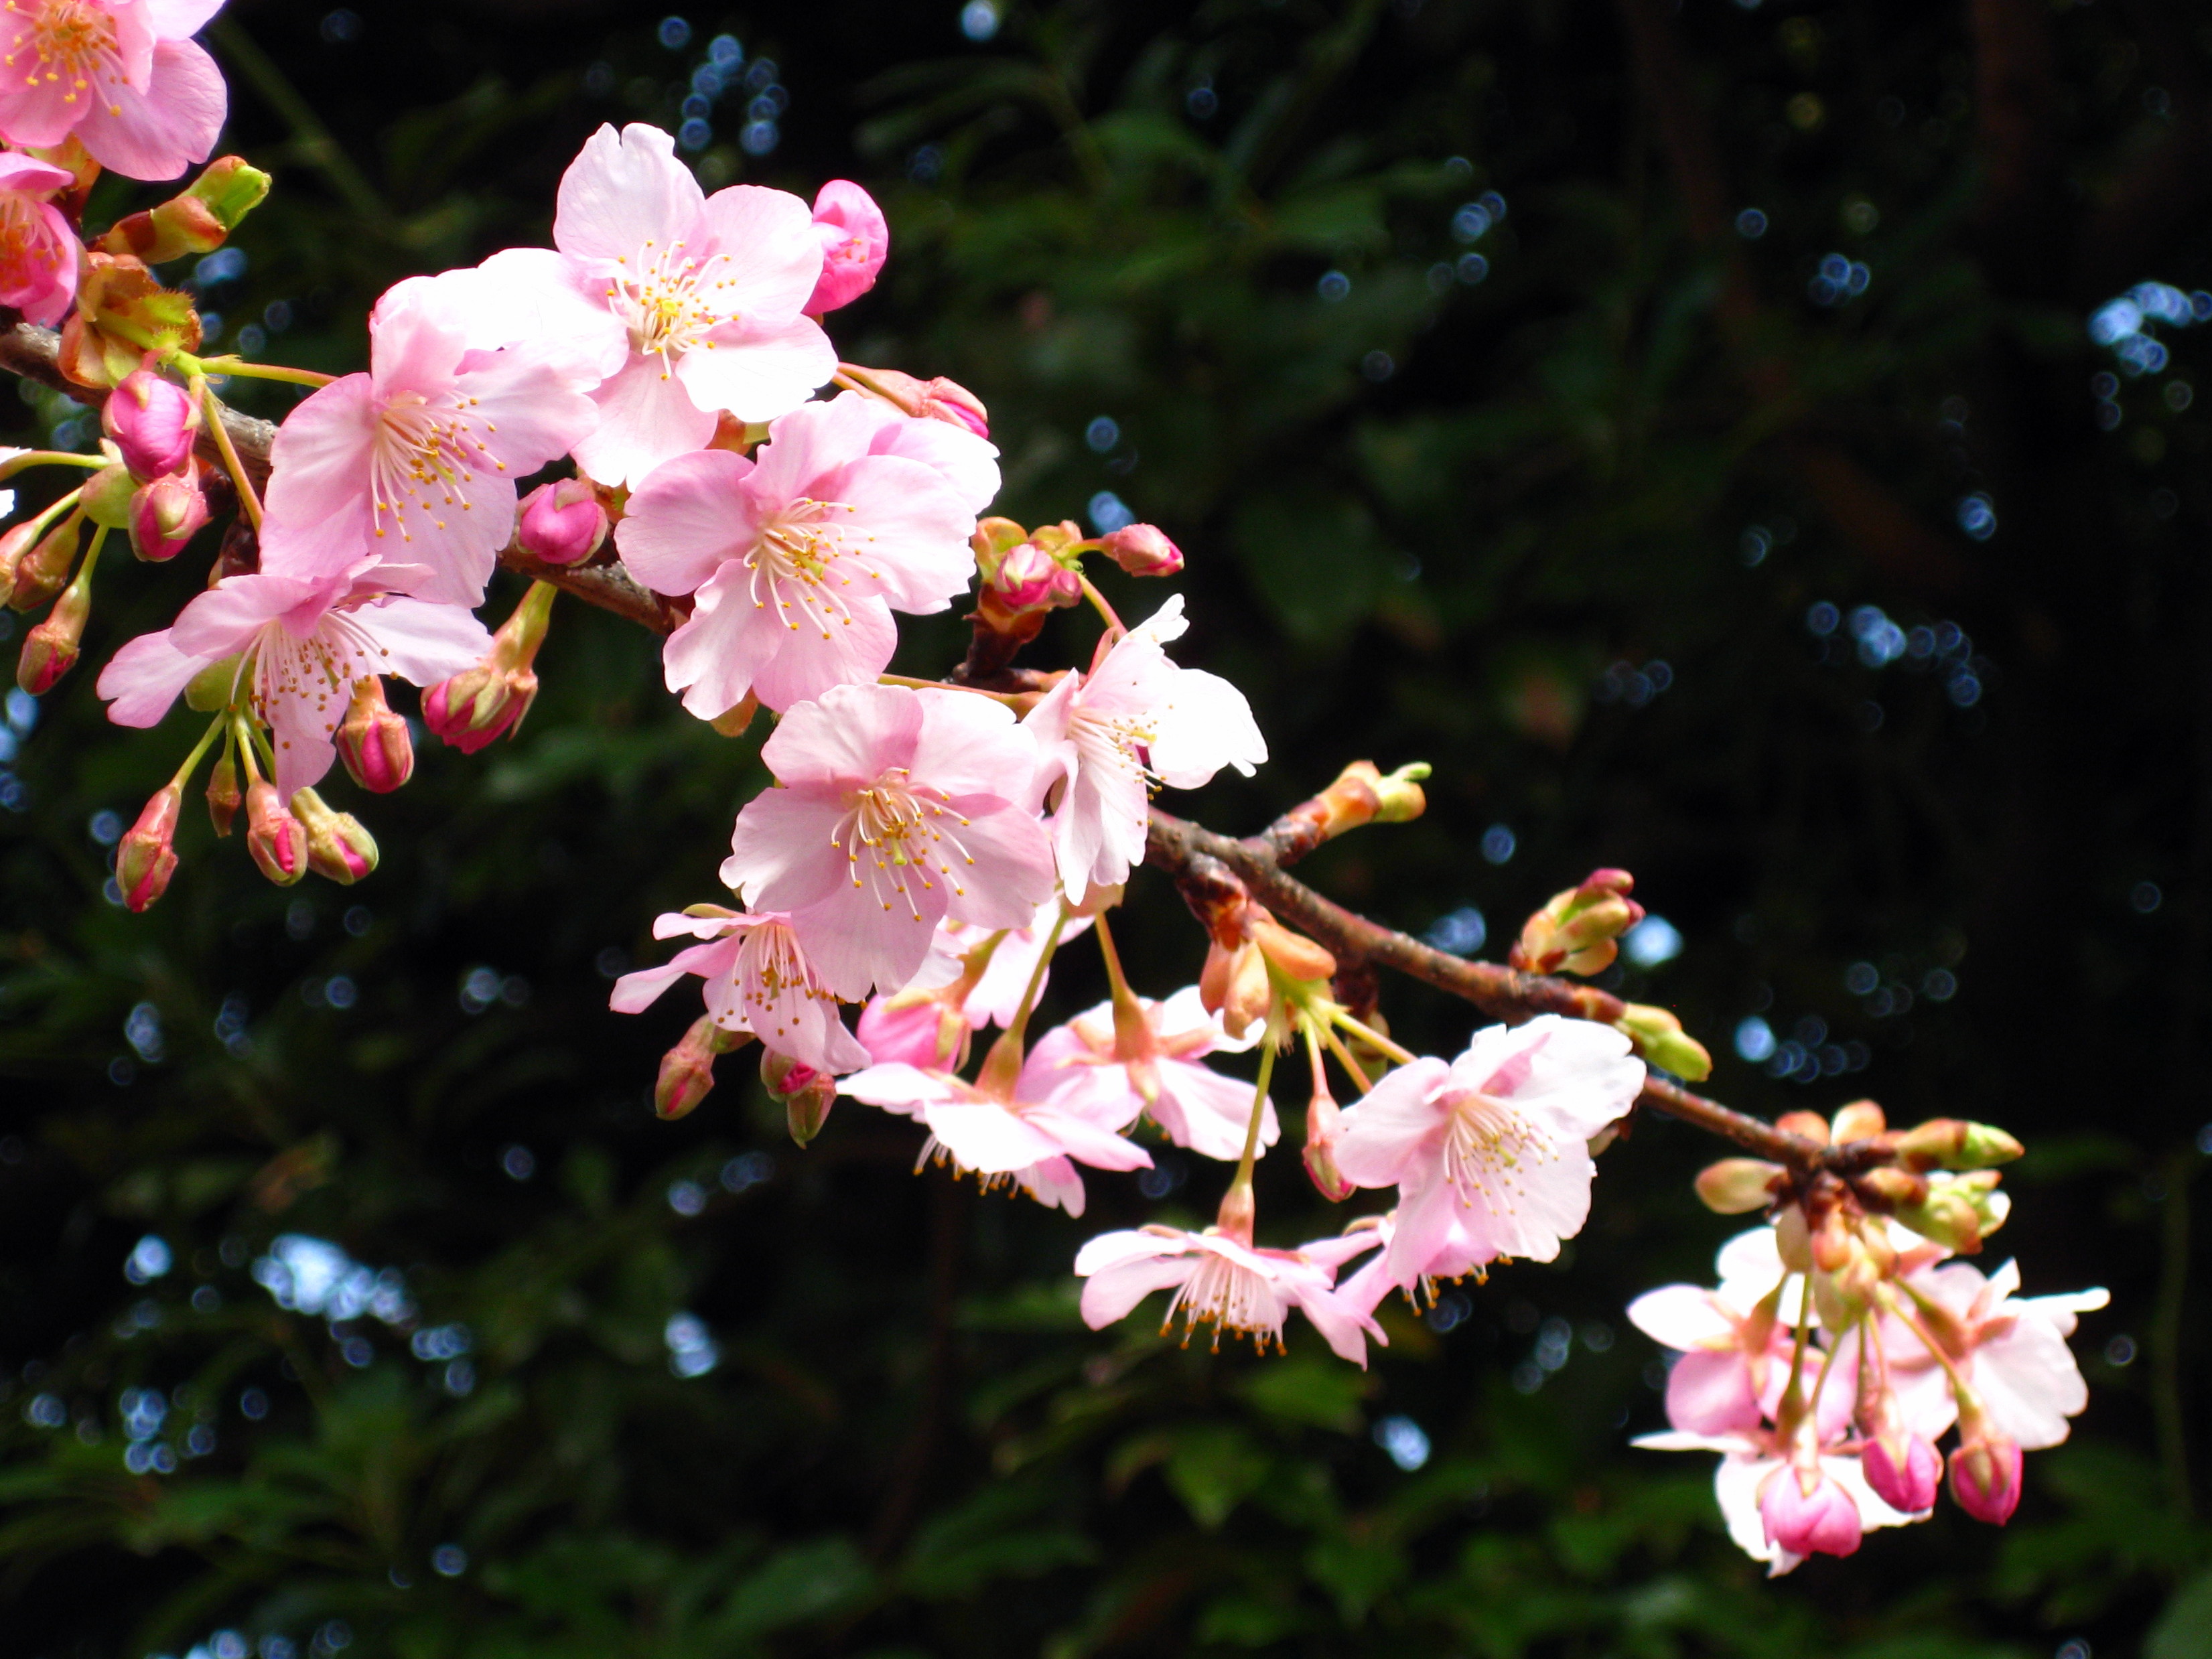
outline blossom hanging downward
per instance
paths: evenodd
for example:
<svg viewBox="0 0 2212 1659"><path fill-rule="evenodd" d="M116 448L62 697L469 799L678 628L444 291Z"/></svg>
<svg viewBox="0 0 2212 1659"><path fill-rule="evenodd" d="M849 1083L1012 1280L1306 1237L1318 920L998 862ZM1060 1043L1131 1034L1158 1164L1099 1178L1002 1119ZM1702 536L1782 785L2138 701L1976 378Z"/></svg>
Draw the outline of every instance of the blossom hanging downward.
<svg viewBox="0 0 2212 1659"><path fill-rule="evenodd" d="M1161 1325L1164 1335L1181 1314L1186 1338L1200 1324L1213 1325L1217 1348L1221 1334L1249 1336L1259 1349L1282 1348L1285 1322L1292 1306L1301 1310L1338 1355L1365 1367L1367 1335L1387 1346L1387 1339L1370 1315L1351 1306L1332 1288L1335 1273L1346 1261L1376 1244L1370 1230L1313 1242L1293 1250L1258 1248L1218 1228L1198 1232L1162 1225L1106 1233L1087 1242L1076 1258L1075 1273L1087 1280L1081 1295L1081 1313L1091 1328L1100 1329L1128 1316L1146 1296L1161 1288L1175 1290Z"/></svg>
<svg viewBox="0 0 2212 1659"><path fill-rule="evenodd" d="M786 912L823 984L841 997L857 1001L875 988L903 988L924 962L938 921L946 917L994 928L1028 925L1054 886L1049 850L1042 828L1021 805L1035 753L1004 705L973 693L848 684L792 708L762 750L763 759L784 787L764 791L740 812L720 877L752 907Z"/></svg>
<svg viewBox="0 0 2212 1659"><path fill-rule="evenodd" d="M515 530L516 482L568 450L599 418L568 354L520 345L485 351L471 330L471 283L411 277L386 292L370 316L371 368L322 387L292 410L275 440L262 544L264 568L295 574L349 566L368 553L382 561L384 586L447 605L478 605L498 556Z"/></svg>
<svg viewBox="0 0 2212 1659"><path fill-rule="evenodd" d="M1041 906L1028 927L996 930L950 920L939 922L927 957L905 988L872 998L857 1022L856 1032L875 1062L904 1061L921 1068L958 1070L967 1036L993 1023L1003 1028L1012 1023L1056 925L1056 947L1091 926L1091 917L1062 918L1056 898ZM1049 983L1049 969L1037 983L1040 996Z"/></svg>
<svg viewBox="0 0 2212 1659"><path fill-rule="evenodd" d="M1182 597L1171 597L1151 619L1115 643L1087 673L1070 672L1036 706L1024 723L1036 735L1041 753L1035 792L1041 803L1061 787L1053 822L1054 848L1064 890L1077 898L1089 887L1118 885L1145 855L1149 787L1154 781L1181 788L1200 787L1225 765L1248 775L1267 757L1266 746L1243 695L1219 677L1174 665L1162 647L1185 632Z"/></svg>
<svg viewBox="0 0 2212 1659"><path fill-rule="evenodd" d="M589 301L599 313L598 337L611 343L617 364L594 395L605 419L574 451L580 466L599 483L635 487L659 463L707 445L723 411L746 422L769 422L794 409L836 372L836 354L818 324L802 313L823 272L823 246L806 203L784 191L750 185L730 186L708 198L676 155L670 134L647 125L630 125L618 133L605 125L589 139L561 181L553 235L560 262L515 263L516 275L534 274Z"/></svg>
<svg viewBox="0 0 2212 1659"><path fill-rule="evenodd" d="M714 448L679 456L654 470L631 496L617 538L625 563L644 584L665 593L696 595L691 617L669 637L664 651L667 683L695 715L711 720L753 695L776 711L843 684L872 680L888 665L898 640L891 611L941 611L969 582L973 514L940 471L924 461L870 448L886 423L940 431L947 442L963 435L851 396L807 404L773 422L769 441L753 459Z"/></svg>
<svg viewBox="0 0 2212 1659"><path fill-rule="evenodd" d="M1595 1169L1586 1142L1627 1112L1643 1085L1644 1069L1621 1033L1593 1023L1545 1014L1520 1026L1483 1029L1454 1062L1424 1057L1395 1071L1344 1113L1334 1150L1337 1170L1355 1186L1399 1188L1398 1218L1388 1259L1390 1282L1409 1289L1449 1261L1461 1272L1504 1255L1550 1261L1587 1219Z"/></svg>
<svg viewBox="0 0 2212 1659"><path fill-rule="evenodd" d="M706 1010L721 1030L752 1033L767 1048L824 1074L854 1071L868 1064L868 1053L842 1025L836 1000L815 976L786 918L777 915L740 915L712 905L657 917L653 934L660 939L687 935L700 940L660 966L629 973L616 982L610 1006L619 1012L641 1012L685 974L701 975Z"/></svg>
<svg viewBox="0 0 2212 1659"><path fill-rule="evenodd" d="M1163 1002L1133 997L1134 1018L1119 1023L1111 1000L1098 1006L1042 1036L1030 1051L1028 1065L1050 1097L1124 1129L1148 1113L1175 1144L1209 1158L1233 1161L1242 1152L1253 1107L1253 1087L1198 1063L1209 1052L1240 1052L1259 1038L1256 1030L1242 1042L1228 1038L1218 1017L1204 1009L1197 987L1187 987ZM1260 1146L1273 1146L1279 1137L1279 1126L1272 1103L1263 1104Z"/></svg>
<svg viewBox="0 0 2212 1659"><path fill-rule="evenodd" d="M491 642L482 623L465 610L389 594L373 561L360 561L350 569L307 575L262 573L227 578L186 605L171 628L132 640L123 647L100 676L97 689L116 725L137 727L155 726L191 680L217 662L238 658L233 684L246 688L253 710L274 734L276 791L284 801L325 775L335 757L333 736L345 715L358 681L394 673L420 686L433 684L472 662Z"/></svg>
<svg viewBox="0 0 2212 1659"><path fill-rule="evenodd" d="M8 0L0 17L0 135L19 149L45 149L60 146L73 134L101 166L128 177L152 181L173 178L210 155L227 115L227 88L214 60L190 38L221 9L222 0Z"/></svg>

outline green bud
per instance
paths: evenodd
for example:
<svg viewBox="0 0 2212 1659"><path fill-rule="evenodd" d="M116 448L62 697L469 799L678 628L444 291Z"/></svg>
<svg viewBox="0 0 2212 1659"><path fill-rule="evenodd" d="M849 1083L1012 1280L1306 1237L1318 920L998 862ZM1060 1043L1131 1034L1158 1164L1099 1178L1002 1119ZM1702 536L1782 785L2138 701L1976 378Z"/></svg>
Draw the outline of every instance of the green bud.
<svg viewBox="0 0 2212 1659"><path fill-rule="evenodd" d="M1614 1027L1631 1037L1638 1053L1650 1065L1692 1082L1701 1082L1711 1075L1711 1058L1704 1046L1684 1032L1679 1018L1667 1010L1644 1005L1627 1004Z"/></svg>
<svg viewBox="0 0 2212 1659"><path fill-rule="evenodd" d="M1925 1122L1902 1134L1897 1141L1897 1155L1907 1166L1917 1170L1979 1170L2014 1160L2023 1155L2024 1146L2010 1134L1994 1127L1958 1120L1939 1119Z"/></svg>
<svg viewBox="0 0 2212 1659"><path fill-rule="evenodd" d="M1742 1214L1765 1208L1772 1200L1787 1172L1781 1165L1751 1158L1725 1158L1708 1166L1697 1176L1695 1185L1699 1199L1711 1211L1722 1215Z"/></svg>

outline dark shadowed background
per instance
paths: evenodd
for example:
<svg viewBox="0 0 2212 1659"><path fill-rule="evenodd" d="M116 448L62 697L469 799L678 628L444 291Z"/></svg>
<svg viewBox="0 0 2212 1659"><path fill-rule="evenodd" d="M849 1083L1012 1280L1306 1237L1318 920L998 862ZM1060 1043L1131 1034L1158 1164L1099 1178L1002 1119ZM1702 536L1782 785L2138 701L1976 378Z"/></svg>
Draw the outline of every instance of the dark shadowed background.
<svg viewBox="0 0 2212 1659"><path fill-rule="evenodd" d="M678 124L706 182L866 182L895 231L880 288L831 322L847 358L961 380L989 402L1013 516L1152 519L1188 551L1189 659L1248 690L1276 755L1258 778L1168 804L1243 832L1361 757L1436 764L1427 818L1351 836L1312 860L1329 891L1456 950L1499 954L1526 910L1599 864L1626 865L1680 942L1619 981L1709 1041L1720 1097L1767 1114L1875 1096L1900 1120L1951 1114L2004 1123L2030 1143L1991 1261L2017 1251L2030 1292L2110 1285L2075 1342L2094 1401L2002 1533L1955 1510L1770 1584L1720 1536L1705 1461L1630 1449L1660 1419L1656 1352L1621 1316L1638 1290L1705 1272L1732 1225L1698 1209L1687 1180L1714 1146L1656 1120L1605 1157L1592 1225L1555 1267L1511 1266L1389 1323L1392 1346L1362 1376L1296 1328L1285 1359L1080 1327L1068 1261L1094 1231L1210 1213L1224 1172L1166 1152L1151 1180L1094 1174L1082 1222L912 1172L916 1131L847 1102L802 1154L740 1054L691 1119L653 1119L653 1067L690 1012L606 1013L609 978L650 959L654 913L703 897L757 763L662 694L651 640L564 603L527 728L474 760L431 746L398 796L330 791L380 836L384 867L360 887L273 889L194 818L168 897L142 918L102 900L112 843L188 740L105 726L92 669L193 592L205 556L106 572L83 669L41 702L8 702L0 822L0 1649L46 1658L837 1655L2040 1656L2212 1654L2204 1266L2188 1207L2206 1152L2207 939L2212 926L2212 494L2192 385L2211 365L2212 25L2185 0L1806 4L1781 0L1215 0L1211 3L809 3L684 15L584 0L364 0L351 10L236 0L208 38L232 79L230 147L275 173L276 195L194 278L233 346L332 372L360 366L366 308L392 280L545 238L560 171L599 121ZM1203 945L1164 879L1133 881L1124 946L1155 994L1194 977ZM1262 1236L1282 1243L1340 1224L1285 1156L1262 1170ZM1401 983L1384 1006L1407 1041L1450 1052L1471 1011ZM909 626L900 667L939 672L961 649L957 616ZM1082 946L1054 974L1054 1018L1103 994ZM88 445L69 407L25 400L11 427ZM1114 579L1115 600L1146 612L1167 589ZM155 194L106 185L95 223ZM1088 647L1070 617L1032 655Z"/></svg>

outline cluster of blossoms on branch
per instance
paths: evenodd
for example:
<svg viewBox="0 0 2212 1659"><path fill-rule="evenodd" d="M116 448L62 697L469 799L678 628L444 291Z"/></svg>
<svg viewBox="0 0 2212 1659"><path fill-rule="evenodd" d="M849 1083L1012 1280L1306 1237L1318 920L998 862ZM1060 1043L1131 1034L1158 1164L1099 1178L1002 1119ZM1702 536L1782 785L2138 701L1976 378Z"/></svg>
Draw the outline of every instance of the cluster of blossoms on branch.
<svg viewBox="0 0 2212 1659"><path fill-rule="evenodd" d="M718 900L658 919L678 953L617 983L612 1006L633 1013L696 977L705 1010L660 1065L657 1109L679 1117L712 1090L717 1059L749 1042L802 1146L842 1096L920 1124L920 1159L1081 1216L1089 1170L1143 1170L1162 1140L1230 1167L1214 1224L1108 1231L1076 1255L1085 1318L1103 1328L1166 1291L1166 1320L1280 1347L1293 1309L1344 1358L1364 1365L1385 1304L1513 1259L1552 1261L1587 1220L1598 1158L1647 1102L1781 1154L1714 1166L1700 1189L1724 1213L1765 1207L1773 1224L1728 1247L1717 1291L1668 1286L1635 1304L1637 1322L1675 1349L1665 1444L1721 1451L1720 1500L1738 1541L1778 1569L1929 1510L1948 1429L1953 1489L1971 1513L2001 1522L2018 1497L2020 1451L2058 1441L2084 1396L2063 1338L2102 1294L2025 1300L1961 1262L2004 1215L1990 1166L2020 1150L1998 1131L1943 1121L1893 1134L1871 1106L1772 1129L1685 1092L1711 1063L1672 1015L1557 978L1601 973L1640 915L1626 872L1601 870L1539 910L1480 992L1429 965L1415 943L1330 907L1276 866L1337 834L1419 816L1427 768L1354 765L1255 843L1220 843L1271 879L1250 884L1205 852L1160 858L1152 794L1264 763L1267 747L1239 690L1173 658L1187 625L1179 596L1129 627L1084 573L1093 556L1144 578L1176 575L1182 553L1146 524L1096 537L987 515L1000 483L985 407L958 385L840 362L822 320L873 285L889 248L885 217L859 185L832 181L813 200L749 185L705 194L657 128L600 129L561 180L551 241L392 287L368 318L368 370L341 378L200 354L198 316L153 268L218 245L267 190L264 176L226 156L169 202L82 241L84 195L100 167L165 179L207 157L222 119L222 85L189 35L216 8L184 0L9 0L0 62L0 301L51 326L55 369L103 415L100 454L13 452L0 473L48 463L89 476L0 538L0 586L17 610L49 606L18 664L26 690L50 690L76 664L102 550L118 531L141 561L172 561L216 514L233 514L205 589L103 665L96 687L115 723L148 728L182 701L208 723L118 847L118 896L142 911L173 881L185 794L203 763L217 836L245 809L248 853L271 881L360 880L378 859L369 831L318 793L335 764L371 793L402 787L415 755L386 682L419 686L422 726L466 753L516 732L538 689L534 663L562 588L658 628L668 690L727 737L773 717L761 754L775 782L738 812ZM1389 1194L1338 1233L1287 1249L1258 1242L1254 1166L1284 1135L1270 1093L1282 1058L1303 1068L1304 1169L1329 1201ZM1206 937L1198 981L1156 1000L1128 984L1109 920L1146 857L1167 865ZM1360 939L1374 952L1507 1013L1450 1059L1413 1054L1390 1036ZM969 659L941 682L890 676L900 616L939 612L972 602ZM1103 957L1109 1000L1032 1037L1054 954L1087 932ZM1013 666L1052 611L1090 605L1101 628L1086 662L1054 672ZM271 438L257 441L218 394L233 376L312 386ZM502 562L536 579L495 632L475 615ZM1212 1062L1256 1049L1256 1083Z"/></svg>

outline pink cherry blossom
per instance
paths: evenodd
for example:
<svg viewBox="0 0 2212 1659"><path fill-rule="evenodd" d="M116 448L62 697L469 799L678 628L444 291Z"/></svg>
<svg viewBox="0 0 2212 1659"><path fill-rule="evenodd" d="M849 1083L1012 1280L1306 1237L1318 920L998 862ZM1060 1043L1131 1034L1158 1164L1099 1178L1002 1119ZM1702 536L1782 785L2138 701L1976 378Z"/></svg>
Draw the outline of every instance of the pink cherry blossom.
<svg viewBox="0 0 2212 1659"><path fill-rule="evenodd" d="M1762 1481L1758 1494L1763 1532L1780 1553L1802 1558L1817 1553L1841 1556L1856 1553L1863 1534L1862 1520L1855 1502L1838 1478L1820 1463L1805 1466L1791 1463L1769 1473Z"/></svg>
<svg viewBox="0 0 2212 1659"><path fill-rule="evenodd" d="M2104 1289L2033 1297L2020 1297L2018 1265L2009 1260L1991 1276L1966 1262L1948 1262L1910 1274L1905 1282L1927 1301L1916 1310L1919 1326L1939 1343L1980 1401L1990 1426L2027 1450L2057 1445L2069 1437L2069 1419L2085 1408L2088 1393L2066 1340L2075 1329L2077 1313L2103 1308L2110 1298ZM1954 1422L1959 1411L1948 1374L1916 1335L1896 1318L1885 1318L1880 1331L1891 1375L1906 1425L1932 1441Z"/></svg>
<svg viewBox="0 0 2212 1659"><path fill-rule="evenodd" d="M1155 781L1180 788L1198 787L1227 765L1249 776L1267 752L1243 694L1217 676L1176 666L1163 648L1187 629L1179 594L1146 623L1115 643L1087 673L1070 672L1037 704L1024 722L1036 736L1041 755L1036 792L1042 801L1056 786L1062 789L1053 822L1054 851L1065 891L1078 897L1089 887L1118 885L1144 857L1149 786Z"/></svg>
<svg viewBox="0 0 2212 1659"><path fill-rule="evenodd" d="M1332 1287L1336 1272L1346 1260L1374 1246L1375 1236L1367 1231L1317 1241L1291 1250L1258 1248L1214 1229L1198 1233L1161 1224L1107 1233L1089 1240L1076 1257L1074 1271L1087 1280L1081 1296L1081 1314L1091 1328L1100 1329L1127 1316L1156 1289L1175 1290L1161 1325L1164 1335L1180 1313L1185 1322L1185 1339L1200 1323L1214 1326L1216 1346L1222 1334L1249 1336L1259 1348L1282 1347L1285 1322L1292 1306L1303 1311L1336 1354L1365 1368L1367 1336L1387 1346L1387 1338L1370 1314L1352 1306Z"/></svg>
<svg viewBox="0 0 2212 1659"><path fill-rule="evenodd" d="M1334 1150L1338 1171L1355 1186L1399 1188L1398 1223L1389 1255L1393 1282L1408 1288L1437 1270L1431 1265L1448 1254L1462 1260L1471 1243L1477 1263L1505 1255L1548 1261L1586 1220L1595 1168L1586 1142L1626 1112L1643 1085L1644 1069L1625 1036L1607 1026L1546 1014L1516 1028L1492 1027L1475 1033L1468 1049L1452 1063L1425 1057L1393 1072L1344 1113ZM1455 1247L1455 1223L1467 1237Z"/></svg>
<svg viewBox="0 0 2212 1659"><path fill-rule="evenodd" d="M1713 1291L1686 1284L1662 1286L1638 1297L1627 1309L1629 1319L1652 1339L1680 1352L1668 1373L1666 1402L1669 1423L1678 1430L1710 1435L1755 1427L1761 1421L1764 1406L1785 1380L1790 1367L1795 1316L1802 1305L1802 1285L1796 1285L1789 1317L1781 1313L1784 1274L1770 1226L1741 1236L1722 1252L1722 1285Z"/></svg>
<svg viewBox="0 0 2212 1659"><path fill-rule="evenodd" d="M1848 1554L1866 1529L1910 1524L1925 1515L1900 1512L1884 1502L1868 1484L1860 1461L1833 1439L1822 1443L1815 1462L1801 1454L1798 1467L1818 1469L1814 1482L1818 1502L1808 1496L1774 1431L1763 1427L1716 1436L1673 1431L1639 1437L1632 1443L1647 1449L1719 1452L1723 1455L1715 1474L1716 1496L1730 1538L1751 1559L1768 1564L1770 1577L1793 1571L1813 1549ZM1769 1532L1768 1498L1789 1540L1804 1547L1792 1548ZM1776 1482L1796 1481L1796 1498L1773 1492ZM1837 1497L1847 1499L1853 1515L1845 1518L1836 1507Z"/></svg>
<svg viewBox="0 0 2212 1659"><path fill-rule="evenodd" d="M764 791L740 812L720 877L753 908L787 912L823 984L847 1000L908 984L927 955L937 923L946 917L994 928L1029 925L1054 885L1049 847L1042 827L1023 804L1035 752L1005 706L986 697L953 690L848 684L792 708L762 749L763 759L784 787Z"/></svg>
<svg viewBox="0 0 2212 1659"><path fill-rule="evenodd" d="M632 494L616 538L625 563L644 584L665 593L696 595L694 611L665 643L666 683L700 718L714 719L751 695L777 711L842 684L872 681L888 664L898 641L892 613L941 611L971 580L974 514L939 471L922 461L870 450L882 423L861 398L809 404L776 420L756 459L713 448L679 456L656 468ZM891 420L909 427L939 426L893 415Z"/></svg>
<svg viewBox="0 0 2212 1659"><path fill-rule="evenodd" d="M371 560L347 570L318 574L256 574L226 578L187 604L170 629L131 640L105 668L96 687L116 725L136 727L155 726L191 679L211 665L234 657L256 712L272 731L276 758L276 788L283 800L325 775L335 757L333 735L347 712L354 687L362 678L395 673L418 685L433 684L472 662L489 647L489 635L468 611L387 593Z"/></svg>
<svg viewBox="0 0 2212 1659"><path fill-rule="evenodd" d="M939 921L928 956L905 988L871 999L857 1024L857 1034L876 1063L900 1060L924 1068L957 1068L966 1036L989 1024L1009 1025L1018 1009L1060 908L1057 898L1040 907L1030 925L1016 929L991 929L950 920ZM1078 916L1060 923L1058 943L1064 944L1091 927L1091 918ZM1049 983L1049 969L1038 986L1040 996Z"/></svg>
<svg viewBox="0 0 2212 1659"><path fill-rule="evenodd" d="M293 410L275 438L263 541L264 568L295 571L349 566L367 552L380 558L386 585L437 603L471 607L481 601L486 583L514 528L518 481L566 451L599 418L568 359L522 345L486 350L474 344L466 287L440 278L410 278L386 293L370 316L371 369L325 386Z"/></svg>
<svg viewBox="0 0 2212 1659"><path fill-rule="evenodd" d="M590 303L599 314L588 337L610 368L594 395L605 418L574 451L582 469L600 483L635 487L658 465L708 443L724 411L744 422L769 422L795 408L836 373L836 356L817 322L802 313L823 271L823 246L806 203L786 192L754 185L731 186L708 198L677 156L669 133L635 124L619 132L603 125L586 143L561 181L553 234L558 258L510 261L505 271L520 285L533 283Z"/></svg>
<svg viewBox="0 0 2212 1659"><path fill-rule="evenodd" d="M842 1080L840 1092L896 1114L918 1118L931 1133L916 1168L933 1158L948 1158L958 1173L975 1173L986 1188L1002 1182L1017 1183L1041 1202L1079 1217L1086 1198L1075 1164L1119 1171L1152 1167L1150 1154L1084 1112L1030 1094L1026 1078L1017 1081L1011 1099L998 1099L951 1073L895 1062L872 1066Z"/></svg>
<svg viewBox="0 0 2212 1659"><path fill-rule="evenodd" d="M889 252L888 223L880 208L865 189L851 181L838 179L826 182L817 192L811 213L823 255L821 276L804 308L815 317L848 304L872 289Z"/></svg>
<svg viewBox="0 0 2212 1659"><path fill-rule="evenodd" d="M869 1054L842 1025L836 1001L815 976L787 919L776 914L738 915L708 908L708 914L669 913L656 918L655 938L691 937L704 942L690 946L660 966L626 974L616 982L610 1004L617 1012L641 1012L685 974L702 976L706 1009L719 1027L728 1031L750 1031L768 1048L817 1072L835 1074L867 1066Z"/></svg>
<svg viewBox="0 0 2212 1659"><path fill-rule="evenodd" d="M1148 1113L1176 1144L1213 1159L1234 1160L1241 1154L1254 1103L1254 1086L1198 1063L1208 1053L1243 1050L1258 1037L1256 1030L1243 1042L1228 1039L1217 1016L1204 1009L1197 987L1188 987L1163 1002L1134 999L1139 1016L1127 1033L1117 1032L1113 1003L1104 1002L1037 1039L1025 1062L1024 1075L1056 1101L1079 1107L1088 1115L1124 1128ZM1271 1102L1263 1109L1261 1146L1271 1146L1279 1139L1279 1126Z"/></svg>
<svg viewBox="0 0 2212 1659"><path fill-rule="evenodd" d="M214 61L190 37L221 9L222 0L9 0L0 21L0 135L21 149L43 149L60 145L73 133L95 161L113 172L145 181L173 179L210 155L227 116L227 89Z"/></svg>
<svg viewBox="0 0 2212 1659"><path fill-rule="evenodd" d="M16 152L0 153L0 304L18 309L27 320L47 326L57 325L70 309L76 291L82 251L76 234L50 198L53 191L71 185L74 176L68 170Z"/></svg>

